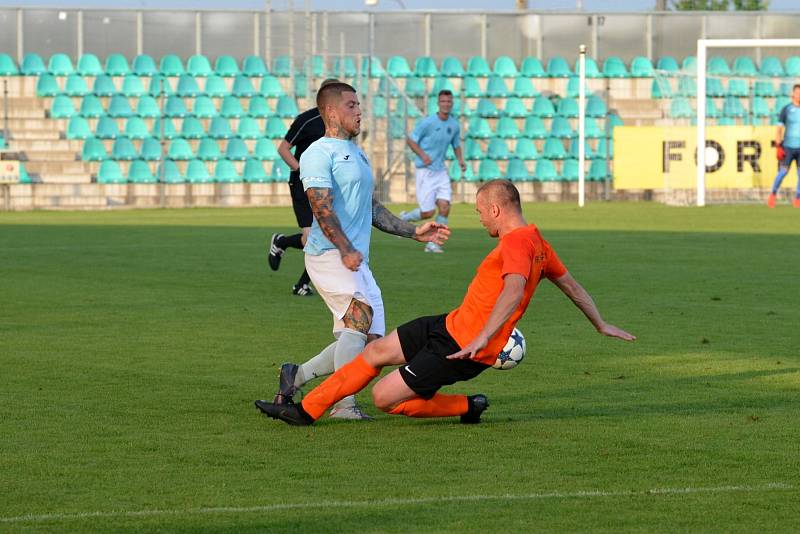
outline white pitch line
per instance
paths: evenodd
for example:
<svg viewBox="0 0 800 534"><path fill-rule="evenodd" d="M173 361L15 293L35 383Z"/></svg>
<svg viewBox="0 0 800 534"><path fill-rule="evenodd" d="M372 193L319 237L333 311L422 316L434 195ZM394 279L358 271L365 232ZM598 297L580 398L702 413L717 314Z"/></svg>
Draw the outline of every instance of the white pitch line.
<svg viewBox="0 0 800 534"><path fill-rule="evenodd" d="M318 508L340 508L344 507L357 508L430 504L436 504L444 502L465 502L495 500L589 499L600 498L698 494L709 493L760 492L783 490L795 490L794 486L782 483L771 483L760 486L731 486L684 488L659 488L637 491L601 491L555 492L512 495L458 495L404 499L391 499L352 501L333 501L286 503L246 507L212 507L164 510L112 511L99 511L75 513L28 515L8 517L0 517L0 523L38 522L100 518L128 518L180 515L247 513Z"/></svg>

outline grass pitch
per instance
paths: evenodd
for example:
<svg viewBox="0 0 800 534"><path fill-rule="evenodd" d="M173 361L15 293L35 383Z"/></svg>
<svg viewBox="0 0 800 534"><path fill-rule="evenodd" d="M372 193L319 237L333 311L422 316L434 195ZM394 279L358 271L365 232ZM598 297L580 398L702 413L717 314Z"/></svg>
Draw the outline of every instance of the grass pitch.
<svg viewBox="0 0 800 534"><path fill-rule="evenodd" d="M451 420L416 420L378 414L365 391L360 397L377 420L368 424L322 420L312 428L289 427L259 415L251 401L274 394L280 362L304 360L330 341L330 318L321 299L292 297L290 289L303 267L300 253L289 250L278 273L269 272L264 257L267 236L295 226L289 209L0 213L0 531L344 531L392 532L581 531L791 531L800 523L800 400L800 336L797 329L800 252L800 210L753 207L672 208L651 204L593 204L581 211L566 205L527 205L526 210L578 280L591 292L606 319L640 336L634 345L600 337L556 287L544 282L519 326L528 339L527 360L511 372L489 371L448 391L487 394L492 404L481 425L465 427ZM459 303L479 261L495 244L480 227L471 206L458 205L451 219L452 237L445 255L424 255L421 245L375 232L371 264L384 293L389 329L419 315L448 311Z"/></svg>

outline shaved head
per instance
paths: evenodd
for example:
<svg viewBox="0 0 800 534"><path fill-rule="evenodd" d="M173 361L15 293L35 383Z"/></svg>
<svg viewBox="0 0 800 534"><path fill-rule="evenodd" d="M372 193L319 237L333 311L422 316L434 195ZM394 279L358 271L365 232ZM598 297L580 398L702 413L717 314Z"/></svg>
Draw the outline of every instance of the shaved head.
<svg viewBox="0 0 800 534"><path fill-rule="evenodd" d="M498 179L484 183L477 191L477 195L489 202L496 204L505 209L512 209L521 212L521 202L519 192L510 180Z"/></svg>
<svg viewBox="0 0 800 534"><path fill-rule="evenodd" d="M326 80L322 85L316 96L316 101L317 107L321 112L326 105L336 105L341 101L343 93L348 92L356 93L356 90L350 85L342 82Z"/></svg>

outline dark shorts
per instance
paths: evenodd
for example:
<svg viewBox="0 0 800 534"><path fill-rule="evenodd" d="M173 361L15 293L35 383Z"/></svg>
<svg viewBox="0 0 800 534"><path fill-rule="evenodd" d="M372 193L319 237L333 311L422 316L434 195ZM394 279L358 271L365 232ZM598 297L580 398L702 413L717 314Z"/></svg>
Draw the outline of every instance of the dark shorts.
<svg viewBox="0 0 800 534"><path fill-rule="evenodd" d="M449 360L445 357L462 349L447 331L445 323L446 314L434 316L422 317L401 325L397 329L398 336L407 365L401 366L399 371L406 384L422 398L429 399L442 387L461 381L468 381L490 367L468 359L460 360Z"/></svg>
<svg viewBox="0 0 800 534"><path fill-rule="evenodd" d="M784 147L785 154L784 159L780 161L780 166L787 167L791 166L792 161L796 162L798 166L798 170L800 171L800 148L794 148Z"/></svg>
<svg viewBox="0 0 800 534"><path fill-rule="evenodd" d="M313 214L306 194L303 188L302 182L300 181L299 174L291 173L290 176L289 185L292 201L292 205L299 228L306 228L311 227L313 219Z"/></svg>

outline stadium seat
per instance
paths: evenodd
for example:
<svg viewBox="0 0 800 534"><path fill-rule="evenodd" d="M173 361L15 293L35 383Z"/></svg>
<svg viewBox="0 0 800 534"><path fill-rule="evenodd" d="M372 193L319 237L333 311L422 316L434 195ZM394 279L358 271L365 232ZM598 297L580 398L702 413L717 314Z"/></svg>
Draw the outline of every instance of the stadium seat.
<svg viewBox="0 0 800 534"><path fill-rule="evenodd" d="M130 106L128 99L125 95L117 94L112 96L108 107L108 116L115 118L125 118L132 117L134 113Z"/></svg>
<svg viewBox="0 0 800 534"><path fill-rule="evenodd" d="M234 57L230 55L219 55L216 60L213 73L221 77L234 77L239 75L240 73L239 65ZM251 76L251 74L244 74L247 76ZM211 71L207 75L211 75ZM263 67L263 60L261 63Z"/></svg>
<svg viewBox="0 0 800 534"><path fill-rule="evenodd" d="M51 56L48 65L47 72L55 76L66 76L74 72L72 61L69 56L63 53L56 53Z"/></svg>
<svg viewBox="0 0 800 534"><path fill-rule="evenodd" d="M467 138L464 143L463 148L463 155L464 159L469 160L482 160L485 156L479 144L475 140L471 138Z"/></svg>
<svg viewBox="0 0 800 534"><path fill-rule="evenodd" d="M139 98L136 111L136 115L142 118L155 118L160 116L161 112L157 101L151 96L143 96Z"/></svg>
<svg viewBox="0 0 800 534"><path fill-rule="evenodd" d="M245 76L254 77L262 77L268 75L268 70L263 60L260 56L251 55L244 58L242 66L242 72Z"/></svg>
<svg viewBox="0 0 800 534"><path fill-rule="evenodd" d="M267 75L262 80L260 88L260 94L265 97L270 98L278 98L286 94L281 85L278 79L271 75Z"/></svg>
<svg viewBox="0 0 800 534"><path fill-rule="evenodd" d="M100 117L95 130L95 136L99 139L116 139L120 134L120 132L116 121L110 116L105 115Z"/></svg>
<svg viewBox="0 0 800 534"><path fill-rule="evenodd" d="M608 78L626 78L630 76L622 59L615 56L611 56L606 59L603 64L603 75Z"/></svg>
<svg viewBox="0 0 800 534"><path fill-rule="evenodd" d="M557 181L559 177L551 160L545 159L539 159L536 164L534 175L534 179L541 182L548 181Z"/></svg>
<svg viewBox="0 0 800 534"><path fill-rule="evenodd" d="M727 62L723 57L717 56L713 56L708 61L707 70L707 74L714 76L731 76L731 71Z"/></svg>
<svg viewBox="0 0 800 534"><path fill-rule="evenodd" d="M598 125L595 119L590 117L585 117L585 125L584 134L586 138L590 139L603 137L606 135L603 131Z"/></svg>
<svg viewBox="0 0 800 534"><path fill-rule="evenodd" d="M176 129L173 121L169 118L164 118L163 123L161 117L158 117L153 123L151 129L151 135L156 138L170 140L175 138L179 135Z"/></svg>
<svg viewBox="0 0 800 534"><path fill-rule="evenodd" d="M273 161L279 159L279 155L276 147L274 143L271 139L262 137L257 140L253 152L253 157L254 157L260 160L266 160Z"/></svg>
<svg viewBox="0 0 800 534"><path fill-rule="evenodd" d="M577 118L579 115L579 106L577 100L572 98L566 97L565 98L561 98L558 104L556 112L558 116L570 118Z"/></svg>
<svg viewBox="0 0 800 534"><path fill-rule="evenodd" d="M570 139L577 136L576 131L572 128L568 119L562 116L557 116L552 119L549 136L562 139Z"/></svg>
<svg viewBox="0 0 800 534"><path fill-rule="evenodd" d="M118 163L113 160L104 160L100 165L97 177L97 182L101 184L117 184L124 183L127 181L120 168Z"/></svg>
<svg viewBox="0 0 800 534"><path fill-rule="evenodd" d="M723 116L734 118L742 118L746 117L747 113L738 97L731 96L727 96L724 101L722 110Z"/></svg>
<svg viewBox="0 0 800 534"><path fill-rule="evenodd" d="M120 93L127 97L143 97L146 93L145 89L140 77L131 73L125 75Z"/></svg>
<svg viewBox="0 0 800 534"><path fill-rule="evenodd" d="M176 77L185 73L185 69L181 60L176 54L167 54L161 58L159 69L160 74L167 77Z"/></svg>
<svg viewBox="0 0 800 534"><path fill-rule="evenodd" d="M706 95L710 97L714 97L716 98L723 97L727 94L720 78L712 77L714 78L706 78Z"/></svg>
<svg viewBox="0 0 800 534"><path fill-rule="evenodd" d="M505 174L505 178L514 182L519 182L528 181L532 178L524 162L518 158L514 158L509 161L506 173Z"/></svg>
<svg viewBox="0 0 800 534"><path fill-rule="evenodd" d="M484 98L479 100L476 111L478 116L485 118L496 118L500 116L500 112L491 100Z"/></svg>
<svg viewBox="0 0 800 534"><path fill-rule="evenodd" d="M517 140L514 152L514 157L523 160L536 160L540 158L540 155L535 144L531 139L526 138L522 138Z"/></svg>
<svg viewBox="0 0 800 534"><path fill-rule="evenodd" d="M437 98L439 92L443 90L448 90L457 95L457 92L452 84L449 79L442 77L438 77L434 82L431 90L430 95Z"/></svg>
<svg viewBox="0 0 800 534"><path fill-rule="evenodd" d="M555 109L552 102L549 98L542 96L538 96L535 100L533 105L532 114L538 117L547 118L552 118L555 114Z"/></svg>
<svg viewBox="0 0 800 534"><path fill-rule="evenodd" d="M578 98L580 89L580 78L576 76L571 76L568 80L566 92L566 96L572 98ZM584 88L587 98L591 93L587 83Z"/></svg>
<svg viewBox="0 0 800 534"><path fill-rule="evenodd" d="M157 178L153 175L147 162L138 159L131 162L128 172L128 181L132 183L144 184L157 183Z"/></svg>
<svg viewBox="0 0 800 534"><path fill-rule="evenodd" d="M254 183L265 183L269 181L269 178L264 169L263 163L258 159L252 158L248 158L245 162L242 179L243 178L245 182Z"/></svg>
<svg viewBox="0 0 800 534"><path fill-rule="evenodd" d="M193 159L195 156L190 144L183 138L178 137L171 140L168 151L167 156L168 159L179 161L185 161Z"/></svg>
<svg viewBox="0 0 800 534"><path fill-rule="evenodd" d="M462 91L465 97L470 98L479 98L484 96L484 91L481 87L476 77L468 76L464 78L464 82L462 86Z"/></svg>
<svg viewBox="0 0 800 534"><path fill-rule="evenodd" d="M694 112L691 107L689 101L684 97L675 97L670 103L669 116L673 118L690 118L694 116Z"/></svg>
<svg viewBox="0 0 800 534"><path fill-rule="evenodd" d="M242 178L237 172L233 162L227 159L224 159L217 162L214 172L214 181L221 183L234 183L241 182Z"/></svg>
<svg viewBox="0 0 800 534"><path fill-rule="evenodd" d="M196 158L205 161L216 161L223 157L218 144L212 137L203 137L200 141L197 148Z"/></svg>
<svg viewBox="0 0 800 534"><path fill-rule="evenodd" d="M157 161L161 160L162 154L162 147L160 142L154 137L146 137L142 142L140 148L140 158L146 161Z"/></svg>
<svg viewBox="0 0 800 534"><path fill-rule="evenodd" d="M169 184L186 183L186 178L180 171L178 166L175 161L167 160L159 165L156 174L156 178L164 183Z"/></svg>
<svg viewBox="0 0 800 534"><path fill-rule="evenodd" d="M682 76L679 78L678 91L677 95L684 97L696 97L696 81L695 77L687 76Z"/></svg>
<svg viewBox="0 0 800 534"><path fill-rule="evenodd" d="M138 140L147 138L150 134L146 124L142 118L138 117L130 117L126 122L124 131L124 135L129 138Z"/></svg>
<svg viewBox="0 0 800 534"><path fill-rule="evenodd" d="M99 97L108 97L112 96L118 92L113 80L110 76L103 74L95 78L92 89L93 94Z"/></svg>
<svg viewBox="0 0 800 534"><path fill-rule="evenodd" d="M519 76L519 72L513 59L508 56L499 56L495 61L493 71L494 75L506 78L515 78Z"/></svg>
<svg viewBox="0 0 800 534"><path fill-rule="evenodd" d="M400 78L406 78L412 76L413 74L405 57L401 56L392 56L387 63L387 72L391 77Z"/></svg>
<svg viewBox="0 0 800 534"><path fill-rule="evenodd" d="M489 141L487 149L486 158L494 160L506 160L511 157L511 153L506 142L502 139L498 138L494 138Z"/></svg>
<svg viewBox="0 0 800 534"><path fill-rule="evenodd" d="M478 173L478 179L481 181L487 181L504 178L496 162L488 159L485 159L480 162Z"/></svg>
<svg viewBox="0 0 800 534"><path fill-rule="evenodd" d="M593 159L607 159L608 157L607 141L605 137L598 140L597 145L593 153Z"/></svg>
<svg viewBox="0 0 800 534"><path fill-rule="evenodd" d="M571 140L568 153L569 158L579 158L579 146L580 146L578 137L576 136ZM595 154L594 155L594 151L588 141L589 140L585 140L584 145L584 149L585 159L593 159Z"/></svg>
<svg viewBox="0 0 800 534"><path fill-rule="evenodd" d="M152 57L146 54L142 54L135 57L131 67L133 72L134 73L140 76L153 76L158 74L158 69L154 60Z"/></svg>
<svg viewBox="0 0 800 534"><path fill-rule="evenodd" d="M84 161L104 161L108 156L104 145L102 141L93 137L85 139L81 153L81 159Z"/></svg>
<svg viewBox="0 0 800 534"><path fill-rule="evenodd" d="M294 76L294 67L291 58L288 56L277 56L273 62L272 75L281 78L288 78Z"/></svg>
<svg viewBox="0 0 800 534"><path fill-rule="evenodd" d="M506 100L505 106L502 112L504 116L515 118L523 118L528 116L529 112L526 108L524 102L520 98L512 97ZM525 78L517 78L519 80Z"/></svg>
<svg viewBox="0 0 800 534"><path fill-rule="evenodd" d="M407 79L404 91L407 96L413 98L417 98L424 97L427 91L425 81L421 78L416 78L412 77Z"/></svg>
<svg viewBox="0 0 800 534"><path fill-rule="evenodd" d="M183 98L194 98L202 93L193 74L184 74L180 76L176 90L176 95Z"/></svg>
<svg viewBox="0 0 800 534"><path fill-rule="evenodd" d="M274 115L274 111L270 108L266 99L261 96L255 96L249 100L247 113L250 117L257 118L267 118Z"/></svg>
<svg viewBox="0 0 800 534"><path fill-rule="evenodd" d="M547 66L547 73L549 77L560 78L564 78L572 76L572 73L567 62L563 57L556 56L549 59Z"/></svg>
<svg viewBox="0 0 800 534"><path fill-rule="evenodd" d="M762 59L759 73L760 71L761 76L770 77L784 77L786 74L780 59L774 56L767 56Z"/></svg>
<svg viewBox="0 0 800 534"><path fill-rule="evenodd" d="M585 113L587 117L604 118L607 114L607 107L605 101L601 98L595 95L592 95L587 98L587 101Z"/></svg>
<svg viewBox="0 0 800 534"><path fill-rule="evenodd" d="M564 159L568 156L561 140L554 137L548 137L545 142L543 149L543 156L547 159L554 159L559 160Z"/></svg>
<svg viewBox="0 0 800 534"><path fill-rule="evenodd" d="M173 118L181 118L187 116L189 113L184 103L183 99L175 95L171 95L167 98L163 116Z"/></svg>
<svg viewBox="0 0 800 534"><path fill-rule="evenodd" d="M309 87L305 73L299 73L294 77L292 87L296 98L308 98ZM355 87L360 94L366 94L367 92L366 78L362 78L360 86L357 83Z"/></svg>
<svg viewBox="0 0 800 534"><path fill-rule="evenodd" d="M465 73L464 67L459 59L451 56L449 56L444 58L443 62L442 62L440 74L446 77L455 77L460 78L464 77Z"/></svg>
<svg viewBox="0 0 800 534"><path fill-rule="evenodd" d="M654 77L651 86L651 97L655 99L671 98L675 95L673 95L672 87L669 81L669 79L661 77Z"/></svg>
<svg viewBox="0 0 800 534"><path fill-rule="evenodd" d="M654 68L650 59L642 56L638 56L632 59L630 76L637 78L652 78L655 74Z"/></svg>
<svg viewBox="0 0 800 534"><path fill-rule="evenodd" d="M454 160L451 163L449 169L449 173L451 180L456 181L460 180L469 181L474 181L478 178L475 175L471 164L466 164L466 170L463 174L460 167L458 162Z"/></svg>
<svg viewBox="0 0 800 534"><path fill-rule="evenodd" d="M105 74L112 76L126 76L131 73L131 68L125 56L119 53L110 54L106 59L105 66Z"/></svg>
<svg viewBox="0 0 800 534"><path fill-rule="evenodd" d="M718 118L722 116L721 112L716 104L715 99L710 97L706 97L706 118Z"/></svg>
<svg viewBox="0 0 800 534"><path fill-rule="evenodd" d="M214 139L230 139L234 136L229 123L225 117L217 116L212 119L208 129L208 135Z"/></svg>
<svg viewBox="0 0 800 534"><path fill-rule="evenodd" d="M757 80L754 85L754 92L753 90L755 96L773 98L779 95L778 94L771 81L767 80Z"/></svg>
<svg viewBox="0 0 800 534"><path fill-rule="evenodd" d="M523 131L524 138L533 139L545 139L547 136L547 131L541 118L535 115L530 115L525 120Z"/></svg>
<svg viewBox="0 0 800 534"><path fill-rule="evenodd" d="M511 95L522 98L534 98L540 94L534 86L530 78L522 76L515 79Z"/></svg>
<svg viewBox="0 0 800 534"><path fill-rule="evenodd" d="M324 62L324 58L318 54L313 56L306 56L303 62L303 73L309 72L312 77L321 78L327 77L327 73ZM357 71L351 57L346 57L343 66L340 58L335 58L332 73L334 76L341 77L348 76L352 77L356 75ZM345 73L338 74L343 68Z"/></svg>
<svg viewBox="0 0 800 534"><path fill-rule="evenodd" d="M403 117L407 115L410 118L418 118L422 116L421 112L418 109L413 103L408 103L405 99L401 99L396 102L396 107L391 113L392 116L399 117Z"/></svg>
<svg viewBox="0 0 800 534"><path fill-rule="evenodd" d="M768 117L772 114L767 102L763 97L754 97L752 104L752 115L759 118Z"/></svg>
<svg viewBox="0 0 800 534"><path fill-rule="evenodd" d="M96 55L89 53L85 53L80 57L76 67L76 72L82 76L97 76L104 73L103 66Z"/></svg>
<svg viewBox="0 0 800 534"><path fill-rule="evenodd" d="M70 74L67 78L63 93L70 97L84 96L89 93L89 89L83 76L76 74Z"/></svg>
<svg viewBox="0 0 800 534"><path fill-rule="evenodd" d="M282 139L286 133L287 129L283 121L277 116L273 116L268 119L266 124L265 133L266 137L273 139Z"/></svg>
<svg viewBox="0 0 800 534"><path fill-rule="evenodd" d="M696 61L696 56L686 56L683 61L681 67L682 70L688 73L694 74L697 72Z"/></svg>
<svg viewBox="0 0 800 534"><path fill-rule="evenodd" d="M205 163L198 159L193 159L188 162L186 173L186 180L190 183L198 184L199 183L212 183L214 179L208 170Z"/></svg>
<svg viewBox="0 0 800 534"><path fill-rule="evenodd" d="M491 98L508 98L511 94L503 78L494 75L489 78L486 91L486 95Z"/></svg>
<svg viewBox="0 0 800 534"><path fill-rule="evenodd" d="M47 69L41 56L34 53L26 53L23 58L20 68L20 73L24 76L39 76L47 72Z"/></svg>
<svg viewBox="0 0 800 534"><path fill-rule="evenodd" d="M187 116L182 122L180 132L180 136L187 140L200 139L205 136L205 130L199 119L193 116Z"/></svg>
<svg viewBox="0 0 800 534"><path fill-rule="evenodd" d="M603 77L603 73L599 69L597 64L594 58L586 56L585 60L586 70L586 78L594 79ZM580 75L580 60L576 58L574 72L576 77Z"/></svg>
<svg viewBox="0 0 800 534"><path fill-rule="evenodd" d="M477 116L470 119L467 131L466 133L467 137L478 139L487 139L492 138L494 134L487 121L483 118Z"/></svg>
<svg viewBox="0 0 800 534"><path fill-rule="evenodd" d="M238 118L244 116L245 112L241 105L239 98L229 95L223 98L219 114L221 117L230 118Z"/></svg>
<svg viewBox="0 0 800 534"><path fill-rule="evenodd" d="M624 123L618 114L614 113L609 113L606 118L606 128L609 132L613 132L614 127L624 125Z"/></svg>
<svg viewBox="0 0 800 534"><path fill-rule="evenodd" d="M800 57L796 56L793 56L786 59L785 64L785 70L786 76L792 77L796 77L800 76Z"/></svg>
<svg viewBox="0 0 800 534"><path fill-rule="evenodd" d="M485 58L481 56L471 56L467 63L467 74L468 76L484 78L491 76L491 70Z"/></svg>
<svg viewBox="0 0 800 534"><path fill-rule="evenodd" d="M420 56L416 58L414 68L414 75L423 78L433 78L438 76L438 69L435 62L431 56Z"/></svg>
<svg viewBox="0 0 800 534"><path fill-rule="evenodd" d="M500 138L507 139L515 139L520 138L521 134L515 120L509 117L501 117L497 124L495 135Z"/></svg>
<svg viewBox="0 0 800 534"><path fill-rule="evenodd" d="M739 56L734 60L733 69L733 73L738 76L753 77L758 76L758 72L752 59L748 56Z"/></svg>
<svg viewBox="0 0 800 534"><path fill-rule="evenodd" d="M748 82L743 79L733 79L729 80L727 91L727 96L741 97L745 97L749 96L750 90L749 92Z"/></svg>
<svg viewBox="0 0 800 534"><path fill-rule="evenodd" d="M118 161L131 161L138 158L138 153L131 139L126 137L120 136L113 143L111 154L111 158Z"/></svg>
<svg viewBox="0 0 800 534"><path fill-rule="evenodd" d="M174 94L174 90L172 85L167 78L159 74L157 74L151 77L148 92L149 95L155 97L168 96Z"/></svg>
<svg viewBox="0 0 800 534"><path fill-rule="evenodd" d="M375 78L383 78L386 74L382 64L379 58L373 56L370 62L368 57L362 58L362 72L370 77ZM367 69L368 63L371 63L371 69L368 71Z"/></svg>
<svg viewBox="0 0 800 534"><path fill-rule="evenodd" d="M85 140L92 136L90 127L86 119L77 115L74 115L69 118L66 131L66 139L76 139Z"/></svg>
<svg viewBox="0 0 800 534"><path fill-rule="evenodd" d="M85 118L98 118L104 116L105 114L102 104L99 98L94 95L90 94L85 96L82 100L79 114Z"/></svg>
<svg viewBox="0 0 800 534"><path fill-rule="evenodd" d="M206 83L203 91L206 96L213 98L222 98L229 95L230 92L224 79L220 76L213 74L206 79Z"/></svg>
<svg viewBox="0 0 800 534"><path fill-rule="evenodd" d="M286 182L289 180L290 170L288 166L283 160L276 160L273 164L270 176L270 181L275 182Z"/></svg>
<svg viewBox="0 0 800 534"><path fill-rule="evenodd" d="M523 59L520 69L520 73L523 77L536 78L543 78L548 76L541 62L537 57L528 56Z"/></svg>
<svg viewBox="0 0 800 534"><path fill-rule="evenodd" d="M232 86L231 94L236 97L243 98L249 98L256 95L257 93L249 78L242 75L237 75Z"/></svg>
<svg viewBox="0 0 800 534"><path fill-rule="evenodd" d="M246 116L239 120L236 133L239 138L249 140L261 138L261 131L257 120L251 117Z"/></svg>
<svg viewBox="0 0 800 534"><path fill-rule="evenodd" d="M597 181L595 182L605 181L607 175L607 163L605 159L594 159L591 164L587 179L590 181Z"/></svg>
<svg viewBox="0 0 800 534"><path fill-rule="evenodd" d="M656 66L656 70L663 71L667 75L675 75L680 69L678 63L674 57L668 56L661 56L657 61Z"/></svg>
<svg viewBox="0 0 800 534"><path fill-rule="evenodd" d="M48 73L44 73L38 78L36 86L36 95L40 97L53 97L62 93L55 76Z"/></svg>
<svg viewBox="0 0 800 534"><path fill-rule="evenodd" d="M9 54L4 53L0 53L0 76L15 76L19 74L19 70L15 62Z"/></svg>
<svg viewBox="0 0 800 534"><path fill-rule="evenodd" d="M790 82L781 82L778 93L778 97L790 97L792 92L794 83Z"/></svg>
<svg viewBox="0 0 800 534"><path fill-rule="evenodd" d="M393 139L404 139L407 137L406 128L406 122L400 117L394 117L390 116L388 128L390 137Z"/></svg>
<svg viewBox="0 0 800 534"><path fill-rule="evenodd" d="M561 174L560 176L563 180L570 181L577 181L579 178L579 161L573 157L568 158L562 164Z"/></svg>

